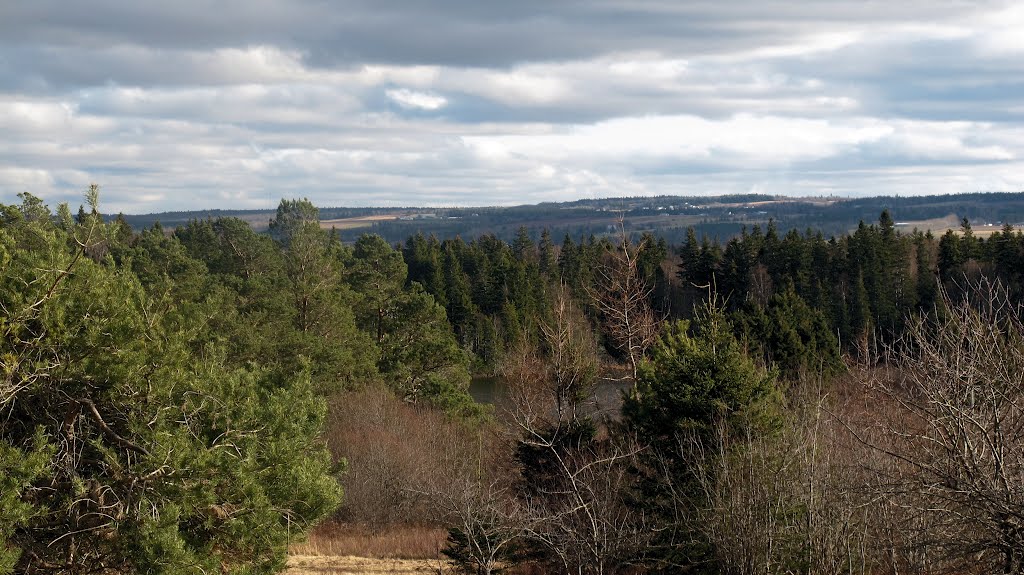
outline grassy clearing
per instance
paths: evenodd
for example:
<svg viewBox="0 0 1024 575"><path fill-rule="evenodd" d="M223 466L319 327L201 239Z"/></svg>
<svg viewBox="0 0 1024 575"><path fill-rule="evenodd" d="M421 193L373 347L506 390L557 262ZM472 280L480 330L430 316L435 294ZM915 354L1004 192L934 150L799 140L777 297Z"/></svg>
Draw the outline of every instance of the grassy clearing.
<svg viewBox="0 0 1024 575"><path fill-rule="evenodd" d="M385 559L437 559L445 542L448 533L443 529L424 527L390 527L386 530L377 532L363 527L331 523L327 523L318 527L310 534L308 541L291 546L290 554L297 556L314 556L337 557L352 556Z"/></svg>
<svg viewBox="0 0 1024 575"><path fill-rule="evenodd" d="M379 559L349 556L315 556L291 555L284 575L407 575L442 574L453 573L450 567L437 560Z"/></svg>
<svg viewBox="0 0 1024 575"><path fill-rule="evenodd" d="M1002 232L1002 226L980 226L972 228L972 234L977 238L988 238L996 232ZM932 229L932 232L935 236L940 237L950 230L959 235L962 231L961 227L959 226L944 228ZM1020 228L1015 228L1015 231L1019 231Z"/></svg>
<svg viewBox="0 0 1024 575"><path fill-rule="evenodd" d="M439 558L448 532L442 529L425 527L390 527L384 531L377 532L363 527L333 523L326 523L313 530L306 542L291 547L286 575L398 575L443 574L452 573L451 567Z"/></svg>

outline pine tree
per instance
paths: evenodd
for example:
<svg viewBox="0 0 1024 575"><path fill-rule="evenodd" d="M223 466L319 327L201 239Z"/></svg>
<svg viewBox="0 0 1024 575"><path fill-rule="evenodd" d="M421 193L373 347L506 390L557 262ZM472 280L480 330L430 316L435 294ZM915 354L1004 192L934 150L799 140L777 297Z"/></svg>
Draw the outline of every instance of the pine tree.
<svg viewBox="0 0 1024 575"><path fill-rule="evenodd" d="M87 256L91 247L115 232L101 222L96 208L67 233L46 221L0 226L0 305L7 312L0 322L0 406L5 414L0 436L0 572L24 572L44 564L52 572L83 574L101 569L107 573L270 573L283 568L288 543L335 508L341 491L331 474L331 459L319 438L326 405L314 392L307 373L281 377L258 367L231 368L216 343L205 344L202 357L193 352L205 318L198 314L167 322L132 272L107 260L99 264Z"/></svg>
<svg viewBox="0 0 1024 575"><path fill-rule="evenodd" d="M558 259L558 265L562 282L572 286L578 284L580 271L580 258L579 249L568 233L563 240Z"/></svg>
<svg viewBox="0 0 1024 575"><path fill-rule="evenodd" d="M270 220L269 229L271 236L286 246L290 242L292 235L306 224L314 224L319 225L319 210L307 199L303 198L302 200L294 200L282 199L278 206L275 218Z"/></svg>

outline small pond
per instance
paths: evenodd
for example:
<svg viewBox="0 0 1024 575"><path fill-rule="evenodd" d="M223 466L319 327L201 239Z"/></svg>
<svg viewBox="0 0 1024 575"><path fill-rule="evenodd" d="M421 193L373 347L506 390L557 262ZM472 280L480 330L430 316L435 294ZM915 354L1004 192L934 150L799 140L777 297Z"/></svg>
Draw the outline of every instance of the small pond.
<svg viewBox="0 0 1024 575"><path fill-rule="evenodd" d="M583 404L585 411L592 415L597 414L617 414L622 402L622 393L629 388L630 383L619 380L600 378L597 383L592 394ZM471 381L469 388L469 393L477 403L493 404L500 408L506 393L505 387L500 378L489 376L474 376Z"/></svg>

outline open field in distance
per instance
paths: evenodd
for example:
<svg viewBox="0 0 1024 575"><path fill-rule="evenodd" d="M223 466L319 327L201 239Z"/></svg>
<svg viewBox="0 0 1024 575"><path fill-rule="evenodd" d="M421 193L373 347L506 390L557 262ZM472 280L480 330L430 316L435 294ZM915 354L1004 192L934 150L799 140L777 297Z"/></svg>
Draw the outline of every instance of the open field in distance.
<svg viewBox="0 0 1024 575"><path fill-rule="evenodd" d="M934 236L941 236L950 230L956 233L961 233L961 220L954 213L943 218L935 218L924 220L901 222L896 223L898 229L904 232L910 232L916 229L923 232L931 231ZM981 223L972 223L972 234L977 237L987 238L997 232L1001 232L1003 226L993 223L983 222ZM1014 226L1015 230L1019 230L1021 226Z"/></svg>
<svg viewBox="0 0 1024 575"><path fill-rule="evenodd" d="M329 230L332 229L343 230L347 230L372 227L373 223L384 221L391 221L400 219L401 215L376 215L346 218L323 220L320 221L320 228Z"/></svg>
<svg viewBox="0 0 1024 575"><path fill-rule="evenodd" d="M699 238L705 235L723 242L756 224L763 226L773 219L781 236L789 230L820 230L826 237L844 234L856 229L859 222L876 223L882 211L888 209L901 230L909 232L916 227L939 235L949 229L957 230L963 217L969 218L978 236L985 236L1008 222L1017 225L1024 221L1024 193L975 193L937 196L836 198L768 196L759 194L689 197L674 196L590 199L556 203L502 207L434 207L320 208L321 227L336 230L343 241L350 242L367 232L379 234L390 243L403 242L415 233L433 234L442 239L460 236L466 240L492 233L509 242L524 225L535 240L545 227L557 242L567 234L577 241L590 235L602 236L615 232L617 220L622 217L630 234L650 232L675 245L685 240L688 227L693 226ZM137 230L148 228L158 221L168 230L194 219L238 216L259 232L266 231L275 210L209 210L126 216L128 223Z"/></svg>

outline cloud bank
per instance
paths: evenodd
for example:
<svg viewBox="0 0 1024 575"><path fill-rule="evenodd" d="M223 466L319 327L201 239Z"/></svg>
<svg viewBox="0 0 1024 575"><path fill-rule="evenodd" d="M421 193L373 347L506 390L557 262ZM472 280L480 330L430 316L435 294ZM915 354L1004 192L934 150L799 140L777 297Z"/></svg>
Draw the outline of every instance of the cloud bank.
<svg viewBox="0 0 1024 575"><path fill-rule="evenodd" d="M869 2L829 0L818 2L476 2L250 1L147 3L107 0L85 3L40 0L0 5L0 202L14 202L19 191L77 204L89 183L101 184L105 210L135 213L182 209L271 207L282 197L307 197L322 206L510 204L600 196L756 192L796 195L917 194L1024 190L1024 7L1010 3Z"/></svg>

